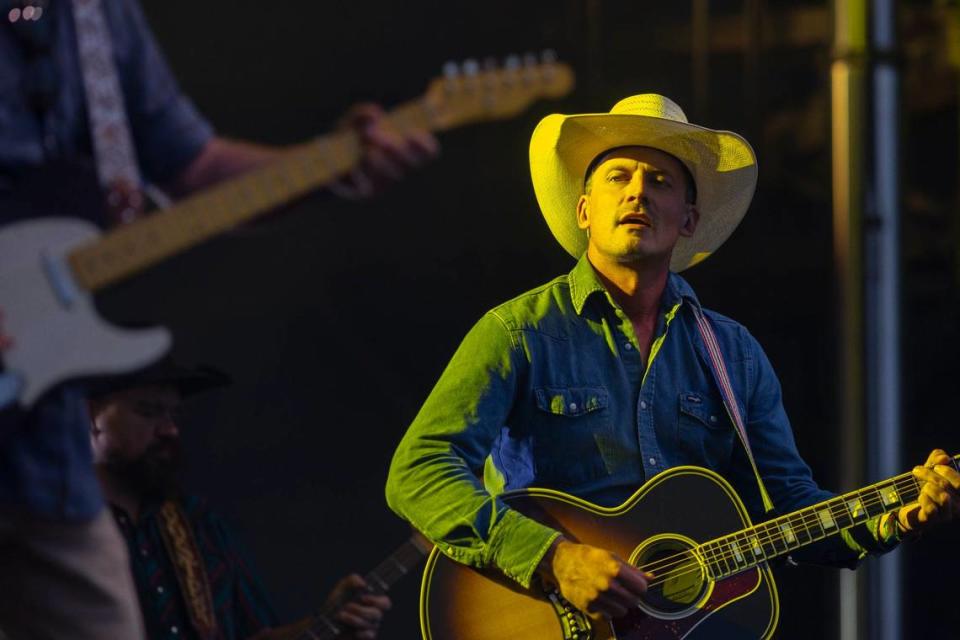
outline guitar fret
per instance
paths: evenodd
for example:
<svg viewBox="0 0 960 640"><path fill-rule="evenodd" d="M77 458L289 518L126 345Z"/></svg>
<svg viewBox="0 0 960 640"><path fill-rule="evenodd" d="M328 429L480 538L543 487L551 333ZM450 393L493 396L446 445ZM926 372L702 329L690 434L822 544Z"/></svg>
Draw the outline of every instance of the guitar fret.
<svg viewBox="0 0 960 640"><path fill-rule="evenodd" d="M839 498L831 501L830 506L831 514L839 529L844 529L853 526L854 522L843 498Z"/></svg>
<svg viewBox="0 0 960 640"><path fill-rule="evenodd" d="M883 502L883 498L878 488L874 486L870 486L860 492L862 504L863 504L868 517L874 517L883 514L886 510Z"/></svg>
<svg viewBox="0 0 960 640"><path fill-rule="evenodd" d="M719 550L719 565L721 568L721 573L726 575L732 573L730 561L730 554L729 547L725 546L724 541L720 540L716 542L717 549Z"/></svg>
<svg viewBox="0 0 960 640"><path fill-rule="evenodd" d="M880 496L883 506L888 510L893 507L902 505L899 493L894 483L887 483L876 488Z"/></svg>
<svg viewBox="0 0 960 640"><path fill-rule="evenodd" d="M716 550L716 542L710 542L702 547L709 571L715 579L723 575L723 569L720 563L720 559Z"/></svg>
<svg viewBox="0 0 960 640"><path fill-rule="evenodd" d="M779 536L779 534L774 527L771 527L769 522L761 524L760 535L761 541L766 557L774 557L780 554L781 550L776 546L776 541Z"/></svg>

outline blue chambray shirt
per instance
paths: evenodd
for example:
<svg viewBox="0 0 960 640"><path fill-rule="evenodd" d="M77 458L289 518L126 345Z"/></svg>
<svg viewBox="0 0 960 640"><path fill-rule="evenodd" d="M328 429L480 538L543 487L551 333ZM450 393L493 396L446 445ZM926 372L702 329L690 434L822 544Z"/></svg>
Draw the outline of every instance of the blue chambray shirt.
<svg viewBox="0 0 960 640"><path fill-rule="evenodd" d="M509 509L495 496L503 491L535 486L562 490L603 506L619 506L647 479L674 465L695 465L710 468L727 478L740 495L754 520L762 520L764 511L756 479L724 407L691 308L700 304L688 283L676 274L669 274L648 363L641 358L632 324L602 285L585 255L571 272L489 311L468 333L395 452L387 484L389 506L432 539L452 558L476 566L495 566L525 586L556 532ZM780 384L759 344L743 326L719 314L703 310L714 329L728 369L760 473L778 512L785 513L828 498L833 495L818 488L798 452L782 402ZM831 544L820 560L848 565L864 552L841 541Z"/></svg>
<svg viewBox="0 0 960 640"><path fill-rule="evenodd" d="M80 521L94 516L104 505L93 469L89 438L89 421L82 389L72 384L48 394L29 415L13 408L0 413L0 508L20 509L45 518ZM181 92L135 0L106 0L102 3L141 170L147 179L160 183L172 178L194 158L213 135L212 128ZM65 0L50 3L46 19L54 20L53 57L60 76L56 102L41 122L29 109L23 87L28 68L21 45L8 25L0 23L0 173L38 166L52 160L89 157L91 147L70 2ZM25 215L0 202L0 225ZM48 214L71 215L101 222L96 211L53 211Z"/></svg>

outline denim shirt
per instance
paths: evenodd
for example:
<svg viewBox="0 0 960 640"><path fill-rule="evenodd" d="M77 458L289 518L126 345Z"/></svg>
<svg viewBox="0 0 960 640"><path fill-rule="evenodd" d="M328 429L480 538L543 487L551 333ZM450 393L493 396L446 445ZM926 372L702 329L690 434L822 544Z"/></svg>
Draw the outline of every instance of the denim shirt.
<svg viewBox="0 0 960 640"><path fill-rule="evenodd" d="M191 161L213 135L213 129L179 88L136 0L103 0L102 6L139 165L145 177L155 183L163 183L171 179ZM70 1L51 2L42 20L52 21L53 39L51 54L57 75L57 91L51 107L40 120L29 107L25 88L33 72L24 49L9 25L0 24L0 170L37 166L54 159L89 157L92 151L85 96L79 62L75 27Z"/></svg>
<svg viewBox="0 0 960 640"><path fill-rule="evenodd" d="M756 478L725 410L691 308L700 305L691 287L678 275L670 273L662 298L657 326L647 362L643 362L632 324L603 286L585 255L571 272L489 311L468 333L398 447L387 483L387 502L452 558L476 567L495 566L525 587L557 532L508 508L496 495L504 491L535 486L561 490L602 506L618 506L654 475L676 465L698 465L722 474L740 495L755 522L765 517ZM779 382L759 344L741 325L717 313L703 309L716 334L744 420L760 474L778 512L786 513L833 496L817 487L798 452L782 402ZM869 550L880 550L875 540L859 545L847 538L821 546L819 561L850 565Z"/></svg>

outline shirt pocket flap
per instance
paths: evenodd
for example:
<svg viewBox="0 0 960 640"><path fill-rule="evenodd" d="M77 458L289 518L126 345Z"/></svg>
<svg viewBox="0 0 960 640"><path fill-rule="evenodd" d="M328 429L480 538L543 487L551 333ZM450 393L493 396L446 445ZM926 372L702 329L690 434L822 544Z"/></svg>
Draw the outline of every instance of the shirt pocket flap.
<svg viewBox="0 0 960 640"><path fill-rule="evenodd" d="M538 408L542 411L555 415L572 417L584 415L606 408L608 404L608 396L606 390L602 387L546 387L535 389L536 403Z"/></svg>
<svg viewBox="0 0 960 640"><path fill-rule="evenodd" d="M681 392L679 400L679 408L681 413L691 417L702 423L706 427L715 429L726 428L727 423L725 406L713 398L700 392Z"/></svg>

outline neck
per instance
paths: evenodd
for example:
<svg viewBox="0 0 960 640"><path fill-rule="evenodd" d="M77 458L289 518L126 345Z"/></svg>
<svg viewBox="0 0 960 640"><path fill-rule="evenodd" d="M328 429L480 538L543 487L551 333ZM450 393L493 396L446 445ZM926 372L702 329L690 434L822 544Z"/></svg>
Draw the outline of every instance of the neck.
<svg viewBox="0 0 960 640"><path fill-rule="evenodd" d="M125 511L134 522L138 520L142 495L110 469L101 463L95 466L97 476L107 502Z"/></svg>
<svg viewBox="0 0 960 640"><path fill-rule="evenodd" d="M604 286L628 317L635 322L646 318L655 317L659 310L660 301L665 288L669 270L667 263L649 264L641 261L626 263L614 261L596 251L592 245L587 249L587 257Z"/></svg>

